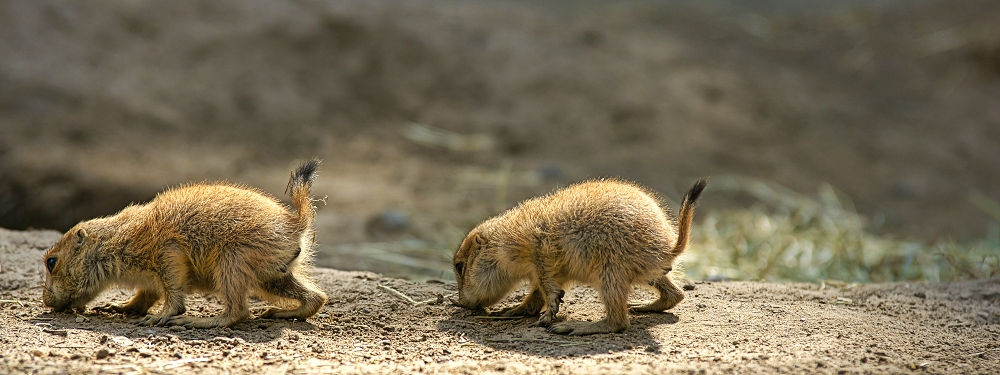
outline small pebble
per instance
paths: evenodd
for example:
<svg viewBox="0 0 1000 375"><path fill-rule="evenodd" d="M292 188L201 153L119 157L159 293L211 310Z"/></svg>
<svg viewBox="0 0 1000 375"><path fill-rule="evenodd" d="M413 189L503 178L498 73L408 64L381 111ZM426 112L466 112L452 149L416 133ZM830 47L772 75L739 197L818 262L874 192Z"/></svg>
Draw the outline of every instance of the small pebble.
<svg viewBox="0 0 1000 375"><path fill-rule="evenodd" d="M39 357L45 356L46 354L45 352L39 349L35 349L30 353L34 356Z"/></svg>
<svg viewBox="0 0 1000 375"><path fill-rule="evenodd" d="M236 341L235 340L234 338L221 337L215 337L210 341L215 342L219 342L223 343L232 344Z"/></svg>
<svg viewBox="0 0 1000 375"><path fill-rule="evenodd" d="M83 317L77 317L75 320L76 323L81 323L85 321L85 318Z"/></svg>
<svg viewBox="0 0 1000 375"><path fill-rule="evenodd" d="M95 353L95 358L99 360L104 359L110 356L110 352L106 349L102 348Z"/></svg>

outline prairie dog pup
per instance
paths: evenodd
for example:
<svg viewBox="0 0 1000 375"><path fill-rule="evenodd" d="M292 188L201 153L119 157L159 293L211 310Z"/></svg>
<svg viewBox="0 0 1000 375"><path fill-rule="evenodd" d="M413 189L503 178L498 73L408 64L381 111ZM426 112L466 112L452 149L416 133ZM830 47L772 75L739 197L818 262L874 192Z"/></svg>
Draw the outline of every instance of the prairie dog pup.
<svg viewBox="0 0 1000 375"><path fill-rule="evenodd" d="M297 301L297 307L288 309L271 309L262 314L264 318L306 318L315 314L327 300L327 296L307 277L306 268L311 264L314 236L313 223L315 212L309 192L320 162L314 159L303 164L293 172L287 188L296 209L292 211L271 196L253 188L229 183L191 184L162 192L148 204L128 206L115 215L81 222L68 231L45 255L44 262L48 271L43 292L43 302L57 311L70 309L81 310L102 291L114 285L139 289L137 294L125 305L104 307L99 310L142 316L137 322L146 325L181 325L197 328L229 326L249 318L248 299L252 292L272 302L283 305ZM185 317L185 294L196 291L216 294L225 305L221 315L209 318ZM162 298L164 302L161 313L146 315L149 309Z"/></svg>
<svg viewBox="0 0 1000 375"><path fill-rule="evenodd" d="M496 217L486 220L469 233L454 256L454 265L459 291L459 304L470 309L478 309L498 303L523 280L530 280L531 292L520 305L500 311L504 316L534 316L544 312L535 324L555 333L577 335L618 332L629 327L628 298L633 283L647 283L659 292L659 298L650 304L633 308L636 312L660 312L675 307L686 295L673 283L669 275L675 259L687 248L695 205L708 180L699 180L684 197L676 228L652 193L633 183L614 179L602 179L579 183L547 195L528 200ZM554 322L565 288L575 282L587 284L597 289L606 309L606 318L597 322Z"/></svg>

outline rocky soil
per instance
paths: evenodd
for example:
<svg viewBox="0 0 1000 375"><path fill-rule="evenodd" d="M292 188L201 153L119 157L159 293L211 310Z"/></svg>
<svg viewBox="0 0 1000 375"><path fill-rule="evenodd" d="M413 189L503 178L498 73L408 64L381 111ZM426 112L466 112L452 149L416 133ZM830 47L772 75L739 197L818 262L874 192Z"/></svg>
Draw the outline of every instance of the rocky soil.
<svg viewBox="0 0 1000 375"><path fill-rule="evenodd" d="M452 305L454 284L433 280L421 283L390 278L372 273L316 269L315 276L332 299L315 317L302 321L252 319L229 328L201 330L137 326L122 316L90 312L82 314L52 313L40 301L44 270L41 257L60 235L51 231L0 231L0 374L74 374L277 373L296 374L349 373L508 374L653 373L856 374L879 373L939 373L958 374L995 373L1000 357L1000 278L947 284L893 284L847 285L835 282L815 284L777 284L750 282L694 282L686 301L668 313L632 315L632 327L621 333L567 338L529 327L533 319L499 320L479 317L472 312ZM596 320L603 314L593 290L579 286L567 293L560 317L567 319ZM189 314L205 316L219 312L219 303L210 296L188 297ZM115 290L100 297L92 306L128 298L128 292ZM511 305L526 294L522 289L502 303ZM653 294L637 289L633 300L651 299ZM253 311L260 313L266 305L255 301Z"/></svg>

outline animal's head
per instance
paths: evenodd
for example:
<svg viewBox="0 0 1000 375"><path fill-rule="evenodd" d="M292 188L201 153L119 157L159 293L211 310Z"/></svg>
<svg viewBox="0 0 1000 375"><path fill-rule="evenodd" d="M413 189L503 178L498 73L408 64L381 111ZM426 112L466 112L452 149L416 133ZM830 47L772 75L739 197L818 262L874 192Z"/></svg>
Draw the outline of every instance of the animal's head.
<svg viewBox="0 0 1000 375"><path fill-rule="evenodd" d="M501 265L501 257L503 253L501 245L493 241L481 225L470 232L460 246L453 259L459 297L458 304L469 309L477 310L494 304L503 299L513 286L513 282Z"/></svg>
<svg viewBox="0 0 1000 375"><path fill-rule="evenodd" d="M97 264L101 259L100 252L101 240L97 234L98 229L90 222L82 222L70 229L45 255L43 262L47 271L43 293L43 303L57 311L64 311L70 309L82 311L87 303L91 301L100 291L100 278L103 265Z"/></svg>

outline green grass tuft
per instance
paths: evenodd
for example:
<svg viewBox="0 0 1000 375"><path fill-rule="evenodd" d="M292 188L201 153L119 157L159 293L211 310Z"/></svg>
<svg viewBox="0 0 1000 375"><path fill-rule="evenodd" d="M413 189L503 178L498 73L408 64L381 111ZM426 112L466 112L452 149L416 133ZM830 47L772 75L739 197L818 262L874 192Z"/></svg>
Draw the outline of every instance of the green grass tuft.
<svg viewBox="0 0 1000 375"><path fill-rule="evenodd" d="M866 229L867 219L858 213L828 185L823 186L816 197L805 196L766 182L741 177L724 176L713 178L713 190L737 191L755 197L760 203L745 210L708 212L694 229L692 244L684 259L686 275L694 279L720 279L786 281L814 281L827 279L854 282L927 281L933 282L997 276L1000 265L1000 230L992 232L986 239L966 244L959 244L949 241L902 240L872 233Z"/></svg>
<svg viewBox="0 0 1000 375"><path fill-rule="evenodd" d="M867 218L855 211L852 204L828 185L823 185L816 196L806 196L768 182L735 176L714 176L709 186L710 192L737 192L755 198L757 203L745 209L697 212L691 244L676 272L694 280L840 281L866 283L870 282L919 281L939 282L1000 276L1000 223L985 239L961 244L946 240L931 241L894 238L873 233L869 227ZM450 258L466 234L454 225L445 228L424 238L394 242L349 244L326 247L324 251L333 254L361 254L372 267L366 267L392 276L416 279L438 278L454 279ZM970 200L988 212L1000 214L1000 204L974 192Z"/></svg>

